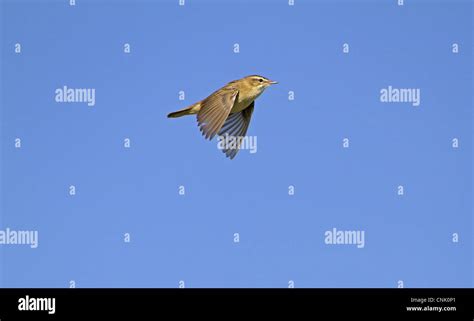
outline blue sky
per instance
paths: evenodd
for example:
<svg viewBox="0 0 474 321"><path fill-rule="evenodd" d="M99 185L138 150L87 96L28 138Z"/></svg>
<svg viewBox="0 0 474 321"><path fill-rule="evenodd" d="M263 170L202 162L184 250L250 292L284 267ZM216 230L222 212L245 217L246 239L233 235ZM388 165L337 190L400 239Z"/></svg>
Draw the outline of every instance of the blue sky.
<svg viewBox="0 0 474 321"><path fill-rule="evenodd" d="M181 7L177 1L76 1L76 6L69 6L68 1L5 1L1 2L2 49L1 54L1 229L36 230L39 234L39 246L1 245L1 287L68 287L73 279L78 287L176 287L182 279L188 287L286 287L291 279L297 287L396 287L401 279L405 287L472 287L472 215L472 3L468 1L406 1L402 7L395 1L297 1L293 7L286 1L188 1ZM242 150L232 162L200 134L194 117L167 119L166 114L200 100L230 80L257 73L280 82L258 98L248 134L258 137L258 153ZM421 89L421 105L380 102L380 90L388 87ZM56 103L55 90L63 87L96 89L96 106L79 103ZM325 244L324 233L335 228L342 231L365 231L365 247ZM70 185L76 186L76 196L68 195ZM129 55L123 52L125 42L132 46ZM349 43L350 53L342 53L343 43ZM21 138L22 148L14 148L15 138ZM342 148L343 138L349 138L350 148ZM459 138L459 148L452 148L452 138ZM124 148L123 139L130 138L131 148ZM178 100L178 91L185 91L185 101ZM288 185L295 186L295 195L288 195ZM232 51L235 42L241 46L238 55ZM459 53L452 53L453 42L459 44ZM130 233L131 243L124 243L124 233ZM405 194L397 195L397 186L403 185ZM288 100L288 91L295 91L295 100ZM185 187L186 195L177 194L180 185ZM15 53L15 43L21 43L21 53ZM459 242L452 243L453 233L459 234ZM234 243L234 233L239 233L240 243Z"/></svg>

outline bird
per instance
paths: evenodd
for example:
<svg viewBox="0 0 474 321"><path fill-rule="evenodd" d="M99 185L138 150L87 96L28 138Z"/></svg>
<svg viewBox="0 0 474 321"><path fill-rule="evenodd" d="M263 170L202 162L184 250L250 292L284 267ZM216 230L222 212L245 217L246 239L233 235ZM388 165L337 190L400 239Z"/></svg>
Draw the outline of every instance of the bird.
<svg viewBox="0 0 474 321"><path fill-rule="evenodd" d="M232 159L238 154L243 137L245 137L250 123L255 104L255 100L270 86L279 83L265 77L257 75L251 75L240 79L231 81L211 94L206 98L183 109L168 114L167 118L176 118L191 115L197 115L197 122L202 135L207 139L211 140L217 135L220 137L236 137L236 143L231 146L224 146L222 150L228 158Z"/></svg>

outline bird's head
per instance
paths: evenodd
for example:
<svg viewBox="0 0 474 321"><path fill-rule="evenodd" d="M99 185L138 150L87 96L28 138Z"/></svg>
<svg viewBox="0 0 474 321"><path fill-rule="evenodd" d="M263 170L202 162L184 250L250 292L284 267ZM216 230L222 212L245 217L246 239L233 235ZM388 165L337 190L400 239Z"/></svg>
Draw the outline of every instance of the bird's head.
<svg viewBox="0 0 474 321"><path fill-rule="evenodd" d="M268 79L262 76L256 75L252 75L241 79L230 82L239 89L239 97L246 99L255 99L268 87L273 84L276 84L277 82Z"/></svg>
<svg viewBox="0 0 474 321"><path fill-rule="evenodd" d="M262 76L256 75L252 75L245 78L244 79L245 82L252 87L253 87L262 91L271 85L276 84L278 83Z"/></svg>

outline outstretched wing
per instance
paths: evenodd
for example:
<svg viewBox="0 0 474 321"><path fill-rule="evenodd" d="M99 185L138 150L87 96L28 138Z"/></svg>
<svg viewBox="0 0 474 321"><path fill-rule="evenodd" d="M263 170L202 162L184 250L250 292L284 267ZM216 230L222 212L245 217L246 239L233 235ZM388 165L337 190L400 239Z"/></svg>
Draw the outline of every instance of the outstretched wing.
<svg viewBox="0 0 474 321"><path fill-rule="evenodd" d="M238 94L238 90L232 86L227 86L220 89L212 94L201 102L201 108L197 116L198 124L199 127L206 139L212 139L220 130L228 116L234 104L236 98Z"/></svg>
<svg viewBox="0 0 474 321"><path fill-rule="evenodd" d="M219 132L220 139L224 139L229 138L235 142L235 144L230 144L227 146L223 143L223 151L229 159L233 159L239 151L242 141L246 135L254 108L254 102L252 102L247 108L239 112L235 113L229 115Z"/></svg>

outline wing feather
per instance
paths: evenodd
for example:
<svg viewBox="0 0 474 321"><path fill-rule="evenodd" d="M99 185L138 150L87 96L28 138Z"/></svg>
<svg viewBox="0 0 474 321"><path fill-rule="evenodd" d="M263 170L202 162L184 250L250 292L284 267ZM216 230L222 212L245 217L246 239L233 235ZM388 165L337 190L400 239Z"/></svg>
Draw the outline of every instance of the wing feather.
<svg viewBox="0 0 474 321"><path fill-rule="evenodd" d="M201 106L202 106L197 116L198 124L202 133L206 139L211 139L219 132L229 115L239 91L233 86L228 85L218 90L202 101Z"/></svg>
<svg viewBox="0 0 474 321"><path fill-rule="evenodd" d="M236 140L236 146L227 146L224 144L223 152L225 153L227 157L233 159L239 151L242 141L246 135L254 108L254 101L247 108L239 112L231 114L229 116L225 121L224 125L221 128L218 135L219 135L220 139L226 139L226 137L230 137Z"/></svg>

